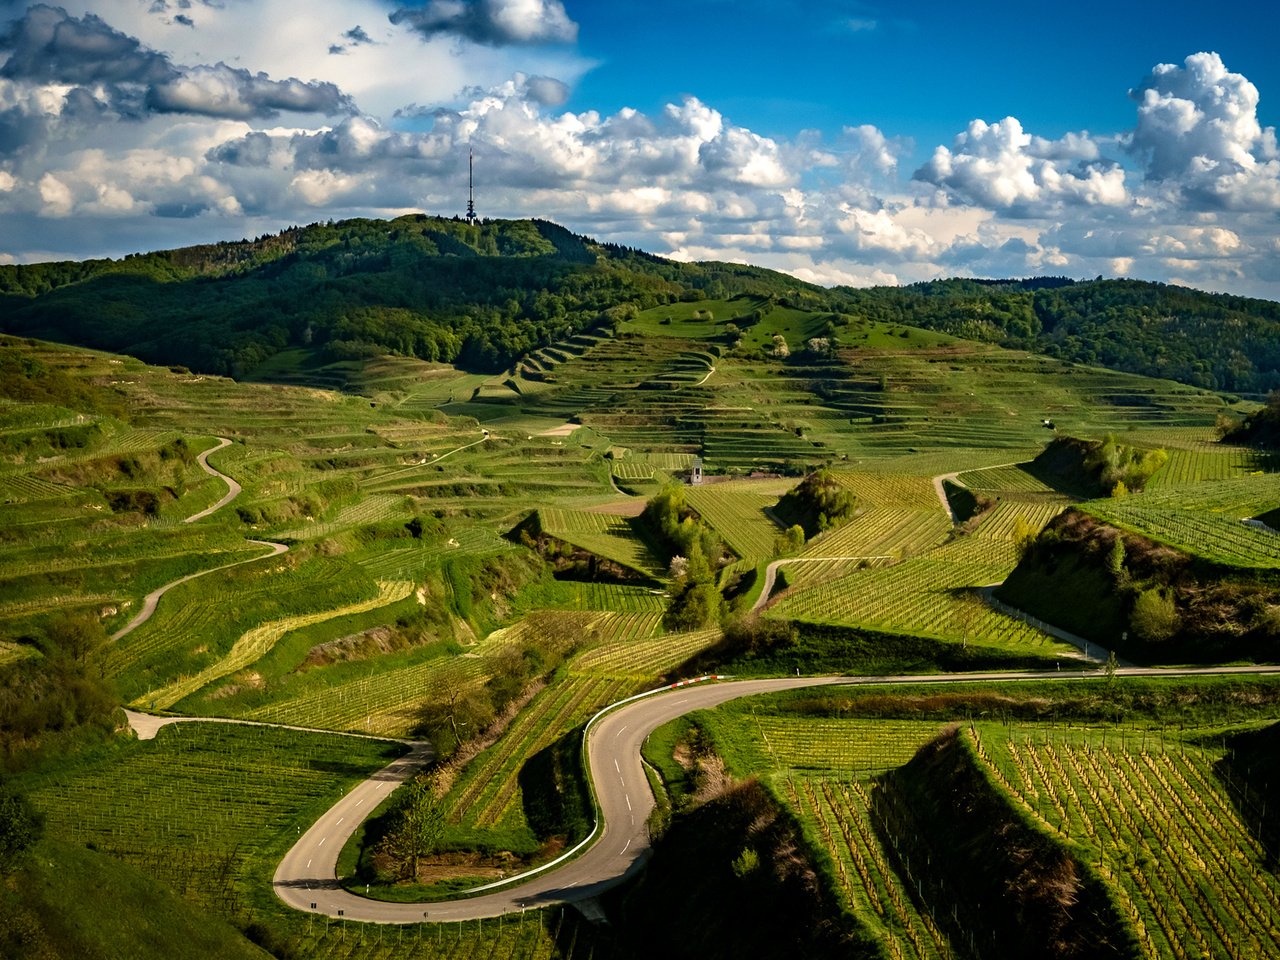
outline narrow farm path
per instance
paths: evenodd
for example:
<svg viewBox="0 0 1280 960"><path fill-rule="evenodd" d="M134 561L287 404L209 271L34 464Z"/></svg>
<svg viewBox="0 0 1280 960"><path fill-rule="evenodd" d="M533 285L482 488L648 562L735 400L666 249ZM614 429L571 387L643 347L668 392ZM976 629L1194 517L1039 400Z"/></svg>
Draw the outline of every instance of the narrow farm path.
<svg viewBox="0 0 1280 960"><path fill-rule="evenodd" d="M1011 462L976 468L969 470L955 471L934 476L932 482L936 494L943 508L953 524L959 522L946 495L944 483L950 482L959 484L958 478L961 473L973 473L1016 466L1018 462Z"/></svg>
<svg viewBox="0 0 1280 960"><path fill-rule="evenodd" d="M781 565L791 563L842 561L882 560L893 560L895 557L884 555L861 555L859 556L783 558L772 562L766 568L764 583L761 593L753 605L752 612L758 611L766 606L774 589L778 569Z"/></svg>
<svg viewBox="0 0 1280 960"><path fill-rule="evenodd" d="M705 384L716 371L716 366L711 366L704 377L694 385L697 386L701 386Z"/></svg>
<svg viewBox="0 0 1280 960"><path fill-rule="evenodd" d="M484 428L482 437L478 440L452 449L427 462L433 465L438 463L451 456L463 450L476 446L485 442L490 439L490 431Z"/></svg>
<svg viewBox="0 0 1280 960"><path fill-rule="evenodd" d="M861 677L791 677L675 686L624 700L602 711L588 724L588 771L600 805L596 826L581 846L587 849L573 860L578 848L566 854L566 859L479 889L470 898L426 903L392 903L367 899L343 889L336 878L337 858L342 846L392 786L410 777L422 759L411 754L386 767L347 794L303 835L278 866L272 883L279 899L292 908L355 921L404 924L428 921L451 922L494 917L521 910L589 899L620 883L640 869L651 852L646 821L655 804L640 757L640 746L655 728L690 711L711 708L742 696L824 685L869 685L990 681L1023 682L1050 679L1099 677L1099 670L968 673ZM1202 668L1159 668L1125 667L1116 670L1117 676L1170 676L1279 674L1280 666L1231 666Z"/></svg>
<svg viewBox="0 0 1280 960"><path fill-rule="evenodd" d="M953 525L959 522L957 517L946 494L944 484L949 481L956 484L960 471L956 471L932 477L935 493Z"/></svg>
<svg viewBox="0 0 1280 960"><path fill-rule="evenodd" d="M193 579L246 563L255 562L285 553L289 549L287 545L270 541L246 540L252 544L270 548L268 553L240 560L184 576L161 586L145 596L138 614L122 628L111 635L110 640L116 641L133 631L149 620L154 613L161 597L174 588ZM232 440L218 436L219 444L197 456L200 466L208 473L225 481L228 485L228 492L214 505L185 519L183 523L191 523L204 518L232 502L243 491L240 484L208 464L208 456L230 445Z"/></svg>
<svg viewBox="0 0 1280 960"><path fill-rule="evenodd" d="M194 523L211 515L224 507L234 500L242 491L241 485L235 480L219 471L208 463L209 456L231 445L232 441L228 438L218 437L218 444L198 455L197 460L202 469L209 475L222 479L228 486L228 492L213 505L184 519L184 523Z"/></svg>
<svg viewBox="0 0 1280 960"><path fill-rule="evenodd" d="M298 732L339 736L383 742L394 742L431 753L430 745L423 742L349 731L339 731L301 726L222 717L174 716L159 716L123 708L128 724L140 741L155 739L160 729L173 724L184 723L212 723L280 729Z"/></svg>
<svg viewBox="0 0 1280 960"><path fill-rule="evenodd" d="M248 543L270 548L270 552L187 575L165 584L145 596L140 612L125 626L111 635L111 640L118 640L139 627L152 617L161 597L170 590L191 580L225 569L247 563L254 562L285 553L289 549L287 545L270 541L248 540Z"/></svg>

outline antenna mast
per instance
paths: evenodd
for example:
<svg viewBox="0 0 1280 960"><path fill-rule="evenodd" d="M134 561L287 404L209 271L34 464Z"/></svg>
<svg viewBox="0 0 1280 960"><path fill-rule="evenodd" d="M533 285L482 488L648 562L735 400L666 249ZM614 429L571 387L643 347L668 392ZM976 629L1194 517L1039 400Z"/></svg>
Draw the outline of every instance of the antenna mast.
<svg viewBox="0 0 1280 960"><path fill-rule="evenodd" d="M465 219L468 224L475 224L478 218L475 211L474 198L474 156L473 151L469 146L469 191L466 215Z"/></svg>

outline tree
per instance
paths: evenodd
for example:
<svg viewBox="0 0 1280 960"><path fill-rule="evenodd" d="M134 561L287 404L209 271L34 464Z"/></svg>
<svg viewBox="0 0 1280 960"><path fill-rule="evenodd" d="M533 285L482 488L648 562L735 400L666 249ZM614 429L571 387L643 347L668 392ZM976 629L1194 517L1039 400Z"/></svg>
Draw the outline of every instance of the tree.
<svg viewBox="0 0 1280 960"><path fill-rule="evenodd" d="M772 355L778 359L787 359L790 355L790 349L785 338L781 333L773 334L773 340Z"/></svg>
<svg viewBox="0 0 1280 960"><path fill-rule="evenodd" d="M43 819L24 796L7 791L0 792L0 872L6 872L12 868L19 857L29 849L40 837L43 831Z"/></svg>
<svg viewBox="0 0 1280 960"><path fill-rule="evenodd" d="M1135 599L1130 616L1130 624L1140 639L1149 642L1159 642L1167 640L1175 634L1182 624L1171 592L1157 587L1151 587L1141 592Z"/></svg>
<svg viewBox="0 0 1280 960"><path fill-rule="evenodd" d="M443 837L445 825L445 815L436 798L429 779L424 775L420 775L401 788L391 815L391 827L381 843L381 850L396 863L398 879L412 881L417 879L420 861L437 850Z"/></svg>

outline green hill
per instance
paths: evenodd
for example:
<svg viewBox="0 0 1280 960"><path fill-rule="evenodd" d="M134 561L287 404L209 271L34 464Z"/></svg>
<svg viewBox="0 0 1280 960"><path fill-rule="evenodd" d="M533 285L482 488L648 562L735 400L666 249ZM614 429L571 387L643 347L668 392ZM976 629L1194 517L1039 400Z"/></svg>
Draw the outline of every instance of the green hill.
<svg viewBox="0 0 1280 960"><path fill-rule="evenodd" d="M85 960L112 960L128 956L132 960L175 960L217 957L221 960L263 960L271 956L245 938L227 921L187 903L162 884L134 868L95 851L47 839L36 845L18 868L0 881L0 955L42 960L76 957Z"/></svg>
<svg viewBox="0 0 1280 960"><path fill-rule="evenodd" d="M837 289L842 311L875 320L911 324L965 338L1034 351L1073 362L1176 380L1204 388L1261 394L1280 387L1280 304L1270 301L1203 292L1179 286L1128 280L1069 281L1063 278L1040 278L1018 281L943 280L899 288Z"/></svg>
<svg viewBox="0 0 1280 960"><path fill-rule="evenodd" d="M1212 389L1258 394L1280 387L1280 304L1129 280L941 280L904 287L822 289L771 270L727 263L681 263L581 236L543 220L494 220L472 225L457 219L410 215L391 220L358 219L296 227L255 239L133 255L122 259L0 266L0 330L131 354L155 363L187 365L204 373L273 377L265 362L282 351L302 349L323 361L364 360L389 353L494 373L554 343L591 330L607 331L640 312L682 301L726 301L740 295L767 299L729 314L743 330L775 304L890 324L901 324ZM833 325L831 346L859 346L846 319Z"/></svg>
<svg viewBox="0 0 1280 960"><path fill-rule="evenodd" d="M364 359L387 352L494 372L541 346L684 297L777 294L823 302L818 289L773 271L728 264L682 265L615 245L597 243L546 221L488 221L474 226L458 220L412 215L390 221L352 220L291 229L256 239L129 256L123 259L0 267L0 308L4 330L128 353L156 363L182 364L207 372L242 376L288 346L322 347L330 359Z"/></svg>

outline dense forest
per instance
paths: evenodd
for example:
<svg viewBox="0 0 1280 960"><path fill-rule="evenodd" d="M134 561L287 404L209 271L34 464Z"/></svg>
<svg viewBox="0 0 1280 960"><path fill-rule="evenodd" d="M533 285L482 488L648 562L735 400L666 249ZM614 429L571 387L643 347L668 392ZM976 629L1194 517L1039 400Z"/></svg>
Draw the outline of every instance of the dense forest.
<svg viewBox="0 0 1280 960"><path fill-rule="evenodd" d="M787 295L823 307L825 292L773 271L728 264L680 264L617 245L598 244L546 221L487 221L473 225L460 220L411 215L388 221L360 219L288 229L277 235L108 260L0 267L0 330L127 353L151 362L186 365L202 371L242 377L282 348L301 345L322 349L329 359L353 359L391 352L486 371L501 370L526 352L584 330L613 325L632 311L680 299L721 298L741 293Z"/></svg>
<svg viewBox="0 0 1280 960"><path fill-rule="evenodd" d="M1075 362L1181 381L1198 387L1259 395L1280 387L1280 303L1197 291L1186 287L1131 280L1072 281L1064 278L1037 278L1019 281L942 280L901 287L833 290L839 310L870 319L915 325L965 338L1033 351Z"/></svg>
<svg viewBox="0 0 1280 960"><path fill-rule="evenodd" d="M941 280L900 287L822 289L775 271L727 263L678 263L625 247L593 241L544 220L467 222L418 214L388 220L360 219L289 228L276 235L107 260L0 266L0 331L125 352L154 363L181 364L206 372L243 376L286 347L312 347L329 359L354 359L389 352L486 371L499 371L530 350L585 330L611 327L634 312L678 300L724 299L743 294L772 297L797 306L937 330L957 336L1225 391L1261 394L1280 387L1280 303L1196 291L1183 287L1129 280Z"/></svg>

